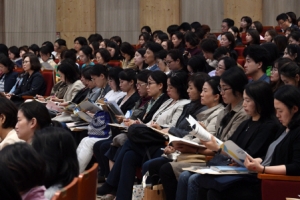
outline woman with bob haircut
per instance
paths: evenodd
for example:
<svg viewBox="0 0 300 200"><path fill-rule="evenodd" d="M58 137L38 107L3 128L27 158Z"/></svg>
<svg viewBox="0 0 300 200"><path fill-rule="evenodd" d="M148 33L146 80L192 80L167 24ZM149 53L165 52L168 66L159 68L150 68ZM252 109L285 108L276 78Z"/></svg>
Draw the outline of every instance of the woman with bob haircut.
<svg viewBox="0 0 300 200"><path fill-rule="evenodd" d="M167 63L168 67L169 68L171 72L170 74L177 73L182 73L187 74L187 70L186 63L185 63L183 55L181 54L180 50L176 49L171 49L173 50L168 51L168 53L166 57L165 62Z"/></svg>
<svg viewBox="0 0 300 200"><path fill-rule="evenodd" d="M173 43L174 47L174 49L178 49L181 53L182 54L184 53L185 49L185 44L184 37L183 33L182 33L178 31L175 32L171 34L171 39Z"/></svg>
<svg viewBox="0 0 300 200"><path fill-rule="evenodd" d="M81 47L78 53L80 61L83 63L81 67L81 69L87 66L91 66L95 65L93 61L92 63L93 55L92 48L86 45L86 46Z"/></svg>
<svg viewBox="0 0 300 200"><path fill-rule="evenodd" d="M87 46L88 44L87 39L84 37L78 37L74 39L74 49L75 49L77 53L76 52L77 58L78 60L79 58L79 53L80 49L84 46Z"/></svg>
<svg viewBox="0 0 300 200"><path fill-rule="evenodd" d="M80 75L78 67L74 62L68 59L65 60L64 59L58 67L57 66L58 73L60 76L61 81L62 81L68 85L67 89L63 97L63 99L59 99L55 97L51 98L52 101L59 102L59 103L72 101L72 100L78 92L79 91L84 88L84 86L80 79Z"/></svg>
<svg viewBox="0 0 300 200"><path fill-rule="evenodd" d="M269 29L271 30L267 30L265 33L264 38L265 42L273 42L275 37L277 34L277 32L273 29Z"/></svg>
<svg viewBox="0 0 300 200"><path fill-rule="evenodd" d="M285 48L283 57L285 58L289 58L294 61L300 66L300 46L296 44L290 44Z"/></svg>
<svg viewBox="0 0 300 200"><path fill-rule="evenodd" d="M120 60L123 58L120 56L120 52L119 47L116 43L112 41L108 41L106 49L108 50L111 56L111 60Z"/></svg>
<svg viewBox="0 0 300 200"><path fill-rule="evenodd" d="M290 62L292 62L292 60L288 58L280 58L276 60L275 60L273 65L271 71L270 81L273 93L275 93L284 83L281 79L280 71L282 67L283 66Z"/></svg>
<svg viewBox="0 0 300 200"><path fill-rule="evenodd" d="M12 88L15 84L17 80L18 74L18 73L13 71L14 69L14 64L9 58L2 54L1 56L0 54L0 70L1 74L0 79L0 92L2 92L9 93Z"/></svg>
<svg viewBox="0 0 300 200"><path fill-rule="evenodd" d="M232 67L238 66L237 65L236 61L233 58L229 57L225 57L227 56L220 58L218 62L218 67L217 67L215 72L215 76L219 76L220 77L224 72Z"/></svg>
<svg viewBox="0 0 300 200"><path fill-rule="evenodd" d="M43 104L36 101L32 101L30 102L26 102L20 105L17 116L18 121L17 122L15 128L19 138L25 141L30 144L32 141L32 137L34 136L34 132L37 130L42 129L49 126L60 126L62 125L58 122L54 121L51 120L49 113L47 109Z"/></svg>
<svg viewBox="0 0 300 200"><path fill-rule="evenodd" d="M125 69L129 68L133 68L135 67L134 58L135 54L135 50L133 46L129 43L127 42L123 42L120 47L120 50L121 54L124 58L125 59L121 61L122 63L122 68Z"/></svg>
<svg viewBox="0 0 300 200"><path fill-rule="evenodd" d="M15 130L14 129L16 125L17 121L17 115L18 111L15 105L9 100L3 97L0 97L0 137L1 141L0 146L0 150L4 148L6 146L14 143L24 141L19 139L17 134Z"/></svg>
<svg viewBox="0 0 300 200"><path fill-rule="evenodd" d="M270 86L265 82L261 81L257 81L246 85L243 95L244 98L243 105L245 111L250 118L241 123L233 134L229 139L231 140L253 157L262 157L267 153L267 148L275 138L274 132L276 133L280 126L275 116L275 112L273 100L273 94ZM194 174L186 171L180 175L179 180L178 189L181 188L177 194L177 199L197 199L197 195L201 199L224 199L220 196L232 197L228 199L247 199L248 195L253 195L251 199L260 199L258 194L254 195L250 193L250 189L248 193L240 193L239 191L228 193L227 188L240 187L245 187L244 182L248 176L252 177L256 179L256 175L218 176ZM219 157L224 157L222 151L213 136L211 140L207 142L201 141L206 146L208 150L218 152L210 154ZM216 161L216 165L223 165L230 164L231 162ZM250 184L253 184L253 189L257 187L257 181Z"/></svg>
<svg viewBox="0 0 300 200"><path fill-rule="evenodd" d="M145 69L151 70L149 71L154 71L159 70L159 68L156 63L157 55L157 53L163 49L162 46L157 43L151 42L150 41L147 45L146 51L144 55L145 60L144 62L149 66Z"/></svg>
<svg viewBox="0 0 300 200"><path fill-rule="evenodd" d="M22 67L22 59L19 54L19 48L15 46L12 46L8 48L8 55L9 59L11 59L14 63L15 65L16 63L17 67Z"/></svg>
<svg viewBox="0 0 300 200"><path fill-rule="evenodd" d="M147 43L152 41L151 34L146 32L142 32L139 36L139 38L138 45L142 48L144 48L146 44Z"/></svg>
<svg viewBox="0 0 300 200"><path fill-rule="evenodd" d="M246 33L249 29L252 24L252 20L251 18L247 16L243 16L241 19L240 26L240 33Z"/></svg>
<svg viewBox="0 0 300 200"><path fill-rule="evenodd" d="M286 63L281 67L279 72L280 74L280 78L285 85L292 85L298 88L300 87L300 69L298 65L294 62L291 61Z"/></svg>
<svg viewBox="0 0 300 200"><path fill-rule="evenodd" d="M196 55L197 55L201 54L201 50L198 47L198 46L200 42L199 38L197 36L194 32L189 31L185 33L184 37L186 48L184 54L187 58L190 58Z"/></svg>
<svg viewBox="0 0 300 200"><path fill-rule="evenodd" d="M42 95L44 95L46 90L46 84L44 79L41 73L40 74L41 66L41 65L38 59L34 54L30 53L26 54L24 54L23 59L23 68L25 72L21 84L15 89L14 94L8 94L7 97L15 102L18 101L18 102L23 101L22 96L36 96L37 94ZM16 100L15 98L12 99L10 98L15 96L17 96Z"/></svg>
<svg viewBox="0 0 300 200"><path fill-rule="evenodd" d="M139 49L135 52L134 59L134 63L137 70L137 71L141 71L149 66L145 63L145 58L144 56L146 52L146 49L145 48L141 48Z"/></svg>
<svg viewBox="0 0 300 200"><path fill-rule="evenodd" d="M51 199L54 194L59 190L71 183L73 179L79 175L79 167L76 152L76 145L74 140L72 136L69 132L62 128L54 127L47 127L42 130L38 130L35 134L32 141L32 146L43 160L46 163L45 172L44 184L46 188L45 195L46 199Z"/></svg>
<svg viewBox="0 0 300 200"><path fill-rule="evenodd" d="M46 200L45 195L44 197L45 187L43 186L44 182L45 172L45 167L46 167L45 163L35 150L29 144L21 142L22 143L15 143L7 146L0 151L0 162L6 165L12 175L12 180L16 186L18 191L22 198L22 200L30 200L35 199L42 200Z"/></svg>
<svg viewBox="0 0 300 200"><path fill-rule="evenodd" d="M258 32L256 31L258 30L252 29L248 29L246 32L246 37L247 45L260 45L260 36Z"/></svg>
<svg viewBox="0 0 300 200"><path fill-rule="evenodd" d="M187 70L188 70L190 74L194 74L198 72L210 73L209 72L214 69L208 65L205 58L201 55L196 55L198 56L194 56L188 60L187 65Z"/></svg>
<svg viewBox="0 0 300 200"><path fill-rule="evenodd" d="M100 64L105 66L109 69L113 68L107 63L111 60L111 56L109 52L106 48L101 48L95 51L95 57L97 61L97 64Z"/></svg>
<svg viewBox="0 0 300 200"><path fill-rule="evenodd" d="M104 195L112 193L117 188L117 197L124 199L131 199L132 193L132 187L134 183L135 171L137 166L141 166L143 162L143 158L145 154L145 145L138 144L128 139L124 144L116 159L116 161L105 183L101 187L97 189L97 195ZM187 100L188 97L186 89L187 89L187 77L181 73L174 75L169 75L167 83L167 92L170 98L170 99L164 102L154 114L151 120L146 125L151 126L157 129L166 129L175 126L179 117L182 114L184 105L188 104L191 100ZM154 146L150 143L146 146L151 149L149 153L151 158L155 158L161 155L162 151L159 149L163 146L154 145ZM148 80L148 85L156 85L153 82ZM134 129L135 125L131 125L129 130ZM126 165L121 163L127 163Z"/></svg>

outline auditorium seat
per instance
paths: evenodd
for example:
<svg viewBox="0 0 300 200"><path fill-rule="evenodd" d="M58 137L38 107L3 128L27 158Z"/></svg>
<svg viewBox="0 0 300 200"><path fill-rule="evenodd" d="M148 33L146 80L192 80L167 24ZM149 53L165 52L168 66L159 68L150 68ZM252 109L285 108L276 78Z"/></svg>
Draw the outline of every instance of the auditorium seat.
<svg viewBox="0 0 300 200"><path fill-rule="evenodd" d="M263 30L261 34L263 37L265 33L265 32L271 29L275 29L274 28L273 26L263 26Z"/></svg>
<svg viewBox="0 0 300 200"><path fill-rule="evenodd" d="M262 180L261 185L262 196L262 200L268 200L272 199L273 200L280 200L288 198L286 197L295 198L299 198L300 192L299 187L300 189L300 176L288 176L282 175L262 174L258 174L258 178Z"/></svg>
<svg viewBox="0 0 300 200"><path fill-rule="evenodd" d="M108 66L109 65L113 67L122 67L122 63L118 60L111 60L108 62Z"/></svg>
<svg viewBox="0 0 300 200"><path fill-rule="evenodd" d="M277 33L282 32L280 26L275 26L276 33L277 32L279 32Z"/></svg>
<svg viewBox="0 0 300 200"><path fill-rule="evenodd" d="M238 63L243 67L244 67L245 61L245 59L243 58L239 58L237 59L237 63Z"/></svg>
<svg viewBox="0 0 300 200"><path fill-rule="evenodd" d="M49 96L51 93L52 87L53 87L55 83L54 78L55 80L55 72L52 70L44 70L41 72L43 76L46 83L46 91L44 96Z"/></svg>
<svg viewBox="0 0 300 200"><path fill-rule="evenodd" d="M74 180L68 185L59 191L55 193L55 194L52 198L52 200L78 200L78 178L74 178Z"/></svg>
<svg viewBox="0 0 300 200"><path fill-rule="evenodd" d="M96 162L89 170L85 171L79 175L78 184L78 199L94 200L96 199L97 183L97 179L98 165Z"/></svg>
<svg viewBox="0 0 300 200"><path fill-rule="evenodd" d="M246 47L242 47L238 46L240 47L236 47L235 46L234 51L235 49L238 55L238 57L243 57L243 52L245 48Z"/></svg>

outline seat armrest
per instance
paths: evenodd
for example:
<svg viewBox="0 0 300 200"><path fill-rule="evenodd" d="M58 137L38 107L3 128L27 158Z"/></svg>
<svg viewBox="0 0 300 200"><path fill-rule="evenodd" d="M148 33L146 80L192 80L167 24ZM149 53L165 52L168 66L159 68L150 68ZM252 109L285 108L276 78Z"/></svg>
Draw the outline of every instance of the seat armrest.
<svg viewBox="0 0 300 200"><path fill-rule="evenodd" d="M300 176L291 176L281 175L267 174L263 174L259 173L258 176L259 179L266 180L276 180L291 181L300 181Z"/></svg>

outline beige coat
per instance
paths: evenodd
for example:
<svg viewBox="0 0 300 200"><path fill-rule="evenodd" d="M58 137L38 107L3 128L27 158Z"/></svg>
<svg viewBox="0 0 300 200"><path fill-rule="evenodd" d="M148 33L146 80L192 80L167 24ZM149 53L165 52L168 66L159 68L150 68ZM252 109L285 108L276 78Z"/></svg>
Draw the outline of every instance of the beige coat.
<svg viewBox="0 0 300 200"><path fill-rule="evenodd" d="M69 102L67 101L72 101L75 96L78 92L79 91L85 87L81 81L82 80L78 80L73 83L74 84L69 84L67 89L65 93L63 99L65 100L63 101Z"/></svg>
<svg viewBox="0 0 300 200"><path fill-rule="evenodd" d="M12 129L3 140L0 144L0 150L2 150L5 146L18 142L24 142L23 140L19 139L17 134L15 130L13 129Z"/></svg>

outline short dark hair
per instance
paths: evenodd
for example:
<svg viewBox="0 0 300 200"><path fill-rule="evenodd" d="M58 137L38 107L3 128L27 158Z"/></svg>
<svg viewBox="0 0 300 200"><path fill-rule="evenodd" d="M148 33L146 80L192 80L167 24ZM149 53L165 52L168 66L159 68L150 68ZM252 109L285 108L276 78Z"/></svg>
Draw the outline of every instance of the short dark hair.
<svg viewBox="0 0 300 200"><path fill-rule="evenodd" d="M43 185L45 174L45 163L35 150L28 144L23 142L18 142L13 144L6 146L1 150L0 155L0 162L5 163L6 165L12 173L14 182L17 187L19 192L26 192L36 186Z"/></svg>
<svg viewBox="0 0 300 200"><path fill-rule="evenodd" d="M220 36L224 36L223 35L227 38L230 43L231 41L230 48L232 50L235 48L236 44L234 35L230 32L225 32L220 34L222 35Z"/></svg>
<svg viewBox="0 0 300 200"><path fill-rule="evenodd" d="M120 91L120 84L119 77L119 73L123 71L123 69L119 67L113 67L115 68L111 68L108 72L108 79L110 79L114 80L116 85L117 91Z"/></svg>
<svg viewBox="0 0 300 200"><path fill-rule="evenodd" d="M88 41L90 44L94 42L99 42L103 40L103 38L100 34L96 33L95 34L91 34L88 38Z"/></svg>
<svg viewBox="0 0 300 200"><path fill-rule="evenodd" d="M85 37L78 37L74 39L74 44L77 40L78 42L81 46L89 45L88 44L88 43Z"/></svg>
<svg viewBox="0 0 300 200"><path fill-rule="evenodd" d="M205 38L207 39L202 40L200 44L201 47L203 51L211 53L214 53L215 51L218 47L218 43L216 39L209 38Z"/></svg>
<svg viewBox="0 0 300 200"><path fill-rule="evenodd" d="M63 51L62 51L60 56L62 60L68 59L74 61L72 62L76 63L76 55L75 51L76 53L75 49L74 51L71 49Z"/></svg>
<svg viewBox="0 0 300 200"><path fill-rule="evenodd" d="M300 32L299 31L295 31L295 32L290 33L287 38L289 38L287 39L291 38L299 42L300 42Z"/></svg>
<svg viewBox="0 0 300 200"><path fill-rule="evenodd" d="M300 67L294 62L289 62L285 64L284 64L279 71L280 71L280 74L286 77L291 78L295 78L297 74L298 75L300 76Z"/></svg>
<svg viewBox="0 0 300 200"><path fill-rule="evenodd" d="M21 51L25 51L25 53L28 53L29 51L29 49L27 45L24 45L20 47L19 48L20 53ZM0 53L1 51L1 47L0 48ZM1 43L0 45L1 46Z"/></svg>
<svg viewBox="0 0 300 200"><path fill-rule="evenodd" d="M122 40L120 36L114 36L109 39L117 43L118 44L119 42L119 47L122 43Z"/></svg>
<svg viewBox="0 0 300 200"><path fill-rule="evenodd" d="M268 62L266 62L267 67L268 66L272 66L274 62L279 56L279 52L277 48L276 44L275 44L271 42L265 42L267 43L262 43L260 46L266 49L268 52L269 53Z"/></svg>
<svg viewBox="0 0 300 200"><path fill-rule="evenodd" d="M237 64L235 60L233 58L229 57L223 57L219 59L219 63L222 59L223 60L225 68L225 70L227 70L231 68L232 67L238 66L237 65Z"/></svg>
<svg viewBox="0 0 300 200"><path fill-rule="evenodd" d="M107 44L111 41L108 39L103 39L103 40L99 42L102 43L102 41L105 45L105 49L107 46ZM100 46L100 45L99 44L99 46Z"/></svg>
<svg viewBox="0 0 300 200"><path fill-rule="evenodd" d="M128 54L130 57L130 61L133 57L134 59L135 50L133 46L129 43L127 42L123 42L120 47L120 51L125 54Z"/></svg>
<svg viewBox="0 0 300 200"><path fill-rule="evenodd" d="M140 71L136 76L137 80L141 81L145 83L147 83L148 79L148 78L150 75L152 71L148 70L142 70L144 71Z"/></svg>
<svg viewBox="0 0 300 200"><path fill-rule="evenodd" d="M14 128L17 122L17 112L18 112L17 108L13 102L4 97L0 97L0 114L3 114L5 117L5 121L2 126L2 128Z"/></svg>
<svg viewBox="0 0 300 200"><path fill-rule="evenodd" d="M93 42L89 44L92 46L94 53L94 55L93 55L95 58L95 52L99 49L100 43L99 41L93 41Z"/></svg>
<svg viewBox="0 0 300 200"><path fill-rule="evenodd" d="M255 63L262 62L262 66L261 68L263 72L266 72L268 61L269 63L269 54L267 50L259 45L251 45L247 47L244 50L243 54L245 58L248 56L253 60L254 60Z"/></svg>
<svg viewBox="0 0 300 200"><path fill-rule="evenodd" d="M51 52L54 51L54 47L53 43L49 41L46 41L42 43L42 46L47 46L50 50Z"/></svg>
<svg viewBox="0 0 300 200"><path fill-rule="evenodd" d="M15 46L12 46L8 48L8 51L14 55L14 58L19 58L20 57L19 52L20 54L19 49L19 48Z"/></svg>
<svg viewBox="0 0 300 200"><path fill-rule="evenodd" d="M108 62L111 60L111 56L108 50L104 48L101 48L96 51L95 52L95 56L98 52L99 53L104 61L105 62L107 63Z"/></svg>
<svg viewBox="0 0 300 200"><path fill-rule="evenodd" d="M289 85L285 85L278 89L278 91L274 94L274 98L279 101L281 102L291 110L294 106L298 107L298 111L295 113L291 119L291 120L287 126L287 128L292 129L293 129L299 126L300 122L300 100L299 102L300 97L300 93L299 89L293 86Z"/></svg>
<svg viewBox="0 0 300 200"><path fill-rule="evenodd" d="M92 51L93 51L91 47L87 45L83 46L80 48L80 52L81 51L88 57L86 58L92 59L93 57Z"/></svg>
<svg viewBox="0 0 300 200"><path fill-rule="evenodd" d="M205 56L199 55L195 55L197 56L193 56L188 60L187 65L192 69L193 73L202 72L207 72L208 63L207 63L205 58L203 57Z"/></svg>
<svg viewBox="0 0 300 200"><path fill-rule="evenodd" d="M40 56L39 51L40 53L40 49L38 45L37 44L33 44L29 46L29 50L33 51L35 55L39 57Z"/></svg>
<svg viewBox="0 0 300 200"><path fill-rule="evenodd" d="M220 82L220 78L219 76L216 76L208 78L205 82L210 85L211 89L212 88L214 96L215 95L219 95L219 103L223 103L223 99L222 99L220 90L219 89Z"/></svg>
<svg viewBox="0 0 300 200"><path fill-rule="evenodd" d="M280 14L276 17L276 21L283 20L284 21L288 20L288 17L286 13L282 13Z"/></svg>
<svg viewBox="0 0 300 200"><path fill-rule="evenodd" d="M282 66L284 66L286 63L293 62L290 58L278 58L278 59L274 61L272 68L272 69L275 68L276 63L277 65L277 69L279 77L278 81L276 82L271 82L271 84L273 92L277 91L280 86L284 85L284 84L280 77L280 73Z"/></svg>
<svg viewBox="0 0 300 200"><path fill-rule="evenodd" d="M194 32L188 31L190 32L185 33L185 37L184 35L185 42L188 42L191 46L196 47L198 45L199 45L200 40L199 39L197 36Z"/></svg>
<svg viewBox="0 0 300 200"><path fill-rule="evenodd" d="M9 72L12 72L14 68L14 63L7 57L3 54L0 54L0 64L1 64L8 69Z"/></svg>
<svg viewBox="0 0 300 200"><path fill-rule="evenodd" d="M201 93L203 88L204 83L209 79L209 75L206 73L200 72L196 72L198 73L195 73L190 76L188 81L193 83L197 90ZM200 100L200 96L199 94L199 98Z"/></svg>
<svg viewBox="0 0 300 200"><path fill-rule="evenodd" d="M64 74L65 76L66 81L73 83L80 79L80 72L77 65L72 60L66 59L62 61L60 65L58 65L57 70Z"/></svg>
<svg viewBox="0 0 300 200"><path fill-rule="evenodd" d="M81 76L88 80L92 80L91 75L92 66L87 66L81 70Z"/></svg>
<svg viewBox="0 0 300 200"><path fill-rule="evenodd" d="M14 177L12 173L6 165L6 163L2 162L0 162L0 172L1 176L0 183L0 190L1 198L9 200L21 200L21 196L20 195L17 187L14 181Z"/></svg>
<svg viewBox="0 0 300 200"><path fill-rule="evenodd" d="M233 20L229 18L226 18L221 21L227 23L228 28L230 28L234 26L234 20Z"/></svg>
<svg viewBox="0 0 300 200"><path fill-rule="evenodd" d="M182 65L183 68L186 68L186 64L184 60L182 52L178 49L171 49L170 52L169 50L167 55L169 55L174 61L179 60L181 65Z"/></svg>
<svg viewBox="0 0 300 200"><path fill-rule="evenodd" d="M166 93L167 89L167 82L168 76L163 72L159 70L155 71L152 71L149 75L148 77L150 77L154 80L156 84L160 84L161 83L163 85L162 90L163 93Z"/></svg>
<svg viewBox="0 0 300 200"><path fill-rule="evenodd" d="M233 67L225 71L221 76L221 80L230 86L232 90L233 95L237 97L237 93L243 94L244 88L248 83L248 79L244 72L241 68L236 66L237 67Z"/></svg>
<svg viewBox="0 0 300 200"><path fill-rule="evenodd" d="M271 88L269 84L264 81L254 81L245 86L245 93L254 101L256 109L256 112L260 114L260 119L264 120L269 119L273 117L275 118L275 111L274 106L273 93Z"/></svg>
<svg viewBox="0 0 300 200"><path fill-rule="evenodd" d="M147 32L148 33L151 35L152 33L152 31L150 27L148 26L143 26L141 29L141 33L144 28Z"/></svg>
<svg viewBox="0 0 300 200"><path fill-rule="evenodd" d="M68 46L66 44L66 40L60 38L56 40L55 43L56 43L60 46Z"/></svg>
<svg viewBox="0 0 300 200"><path fill-rule="evenodd" d="M161 41L166 40L170 39L169 38L169 37L166 33L162 32L161 34L160 32L157 36L157 38L161 40Z"/></svg>
<svg viewBox="0 0 300 200"><path fill-rule="evenodd" d="M77 158L76 149L76 145L74 139L70 133L66 130L62 128L54 127L47 127L47 128L37 131L34 136L32 142L32 146L43 160L44 160L46 164L45 171L45 176L44 183L47 188L53 185L57 184L61 184L63 187L69 184L74 178L78 176L79 172L79 166Z"/></svg>
<svg viewBox="0 0 300 200"><path fill-rule="evenodd" d="M176 48L180 48L185 46L184 34L181 32L178 31L173 33L172 32L171 37L174 35L179 39L181 39L181 44L178 45L178 47L173 47Z"/></svg>
<svg viewBox="0 0 300 200"><path fill-rule="evenodd" d="M149 41L152 41L151 35L147 32L142 32L139 36L139 40L142 36L144 39L145 43Z"/></svg>
<svg viewBox="0 0 300 200"><path fill-rule="evenodd" d="M292 22L290 23L295 24L297 25L297 18L295 13L290 11L290 12L285 13L291 18Z"/></svg>
<svg viewBox="0 0 300 200"><path fill-rule="evenodd" d="M190 24L191 28L195 30L195 32L199 31L202 27L201 23L197 21L193 22Z"/></svg>
<svg viewBox="0 0 300 200"><path fill-rule="evenodd" d="M163 48L160 44L152 42L148 42L150 43L147 43L147 48L153 52L155 57L156 60L156 52L157 54L160 50L164 49Z"/></svg>
<svg viewBox="0 0 300 200"><path fill-rule="evenodd" d="M30 102L26 102L20 105L19 110L20 111L21 111L27 120L32 120L30 119L36 118L38 127L40 129L53 125L51 118L47 109L43 104L36 101L32 101ZM56 123L55 124L56 126Z"/></svg>
<svg viewBox="0 0 300 200"><path fill-rule="evenodd" d="M136 74L135 70L131 69L125 69L119 73L119 79L124 80L129 82L132 81L134 82L134 87L136 87L137 80L136 78Z"/></svg>
<svg viewBox="0 0 300 200"><path fill-rule="evenodd" d="M270 29L265 32L269 32L267 33L272 37L272 41L271 39L272 42L277 34L276 30L272 29Z"/></svg>
<svg viewBox="0 0 300 200"><path fill-rule="evenodd" d="M40 49L40 53L42 53L42 54L51 56L52 51L50 49L48 46L42 46Z"/></svg>
<svg viewBox="0 0 300 200"><path fill-rule="evenodd" d="M104 65L99 64L95 64L92 68L91 73L91 75L95 76L99 76L98 77L102 74L103 74L105 78L108 78L108 68Z"/></svg>
<svg viewBox="0 0 300 200"><path fill-rule="evenodd" d="M216 60L218 60L228 54L229 56L230 54L230 49L225 47L220 46L220 47L217 48L214 53L213 58Z"/></svg>
<svg viewBox="0 0 300 200"><path fill-rule="evenodd" d="M188 22L184 22L178 27L178 31L181 30L186 31L184 32L188 31L191 31L191 27L189 23Z"/></svg>
<svg viewBox="0 0 300 200"><path fill-rule="evenodd" d="M25 53L23 56L23 60L22 58L23 62L25 58L28 57L29 57L31 66L31 70L32 70L36 72L36 71L40 71L41 67L41 66L40 62L38 58L35 54L31 53Z"/></svg>
<svg viewBox="0 0 300 200"><path fill-rule="evenodd" d="M168 51L174 48L174 45L172 41L168 39L169 40L164 40L161 42L167 42L167 49Z"/></svg>
<svg viewBox="0 0 300 200"><path fill-rule="evenodd" d="M252 23L252 19L248 16L243 16L241 19L242 22L243 18L247 23L247 29L246 27L247 31L250 27ZM241 32L241 29L240 30Z"/></svg>
<svg viewBox="0 0 300 200"><path fill-rule="evenodd" d="M260 36L257 30L253 29L248 29L247 32L250 36L251 34L252 40L249 44L255 44L259 45L260 43Z"/></svg>
<svg viewBox="0 0 300 200"><path fill-rule="evenodd" d="M274 37L274 41L279 51L279 53L283 53L285 49L288 44L288 40L286 36L282 35L278 35Z"/></svg>
<svg viewBox="0 0 300 200"><path fill-rule="evenodd" d="M177 92L179 96L179 99L187 99L189 98L187 92L188 84L187 86L188 80L188 78L187 73L180 72L170 73L168 76L169 80L170 78L170 83L172 87L176 88Z"/></svg>
<svg viewBox="0 0 300 200"><path fill-rule="evenodd" d="M168 34L171 35L175 32L177 32L179 26L175 24L168 26L167 29Z"/></svg>
<svg viewBox="0 0 300 200"><path fill-rule="evenodd" d="M299 64L300 62L300 46L295 44L290 44L285 48L287 49L287 53L291 56L296 56L295 60L294 61Z"/></svg>
<svg viewBox="0 0 300 200"><path fill-rule="evenodd" d="M0 55L1 53L8 57L8 47L4 44L0 44Z"/></svg>
<svg viewBox="0 0 300 200"><path fill-rule="evenodd" d="M107 46L108 47L115 49L115 52L114 57L113 55L111 59L114 60L119 60L120 58L119 54L120 54L119 46L117 45L118 44L112 41L108 41Z"/></svg>

